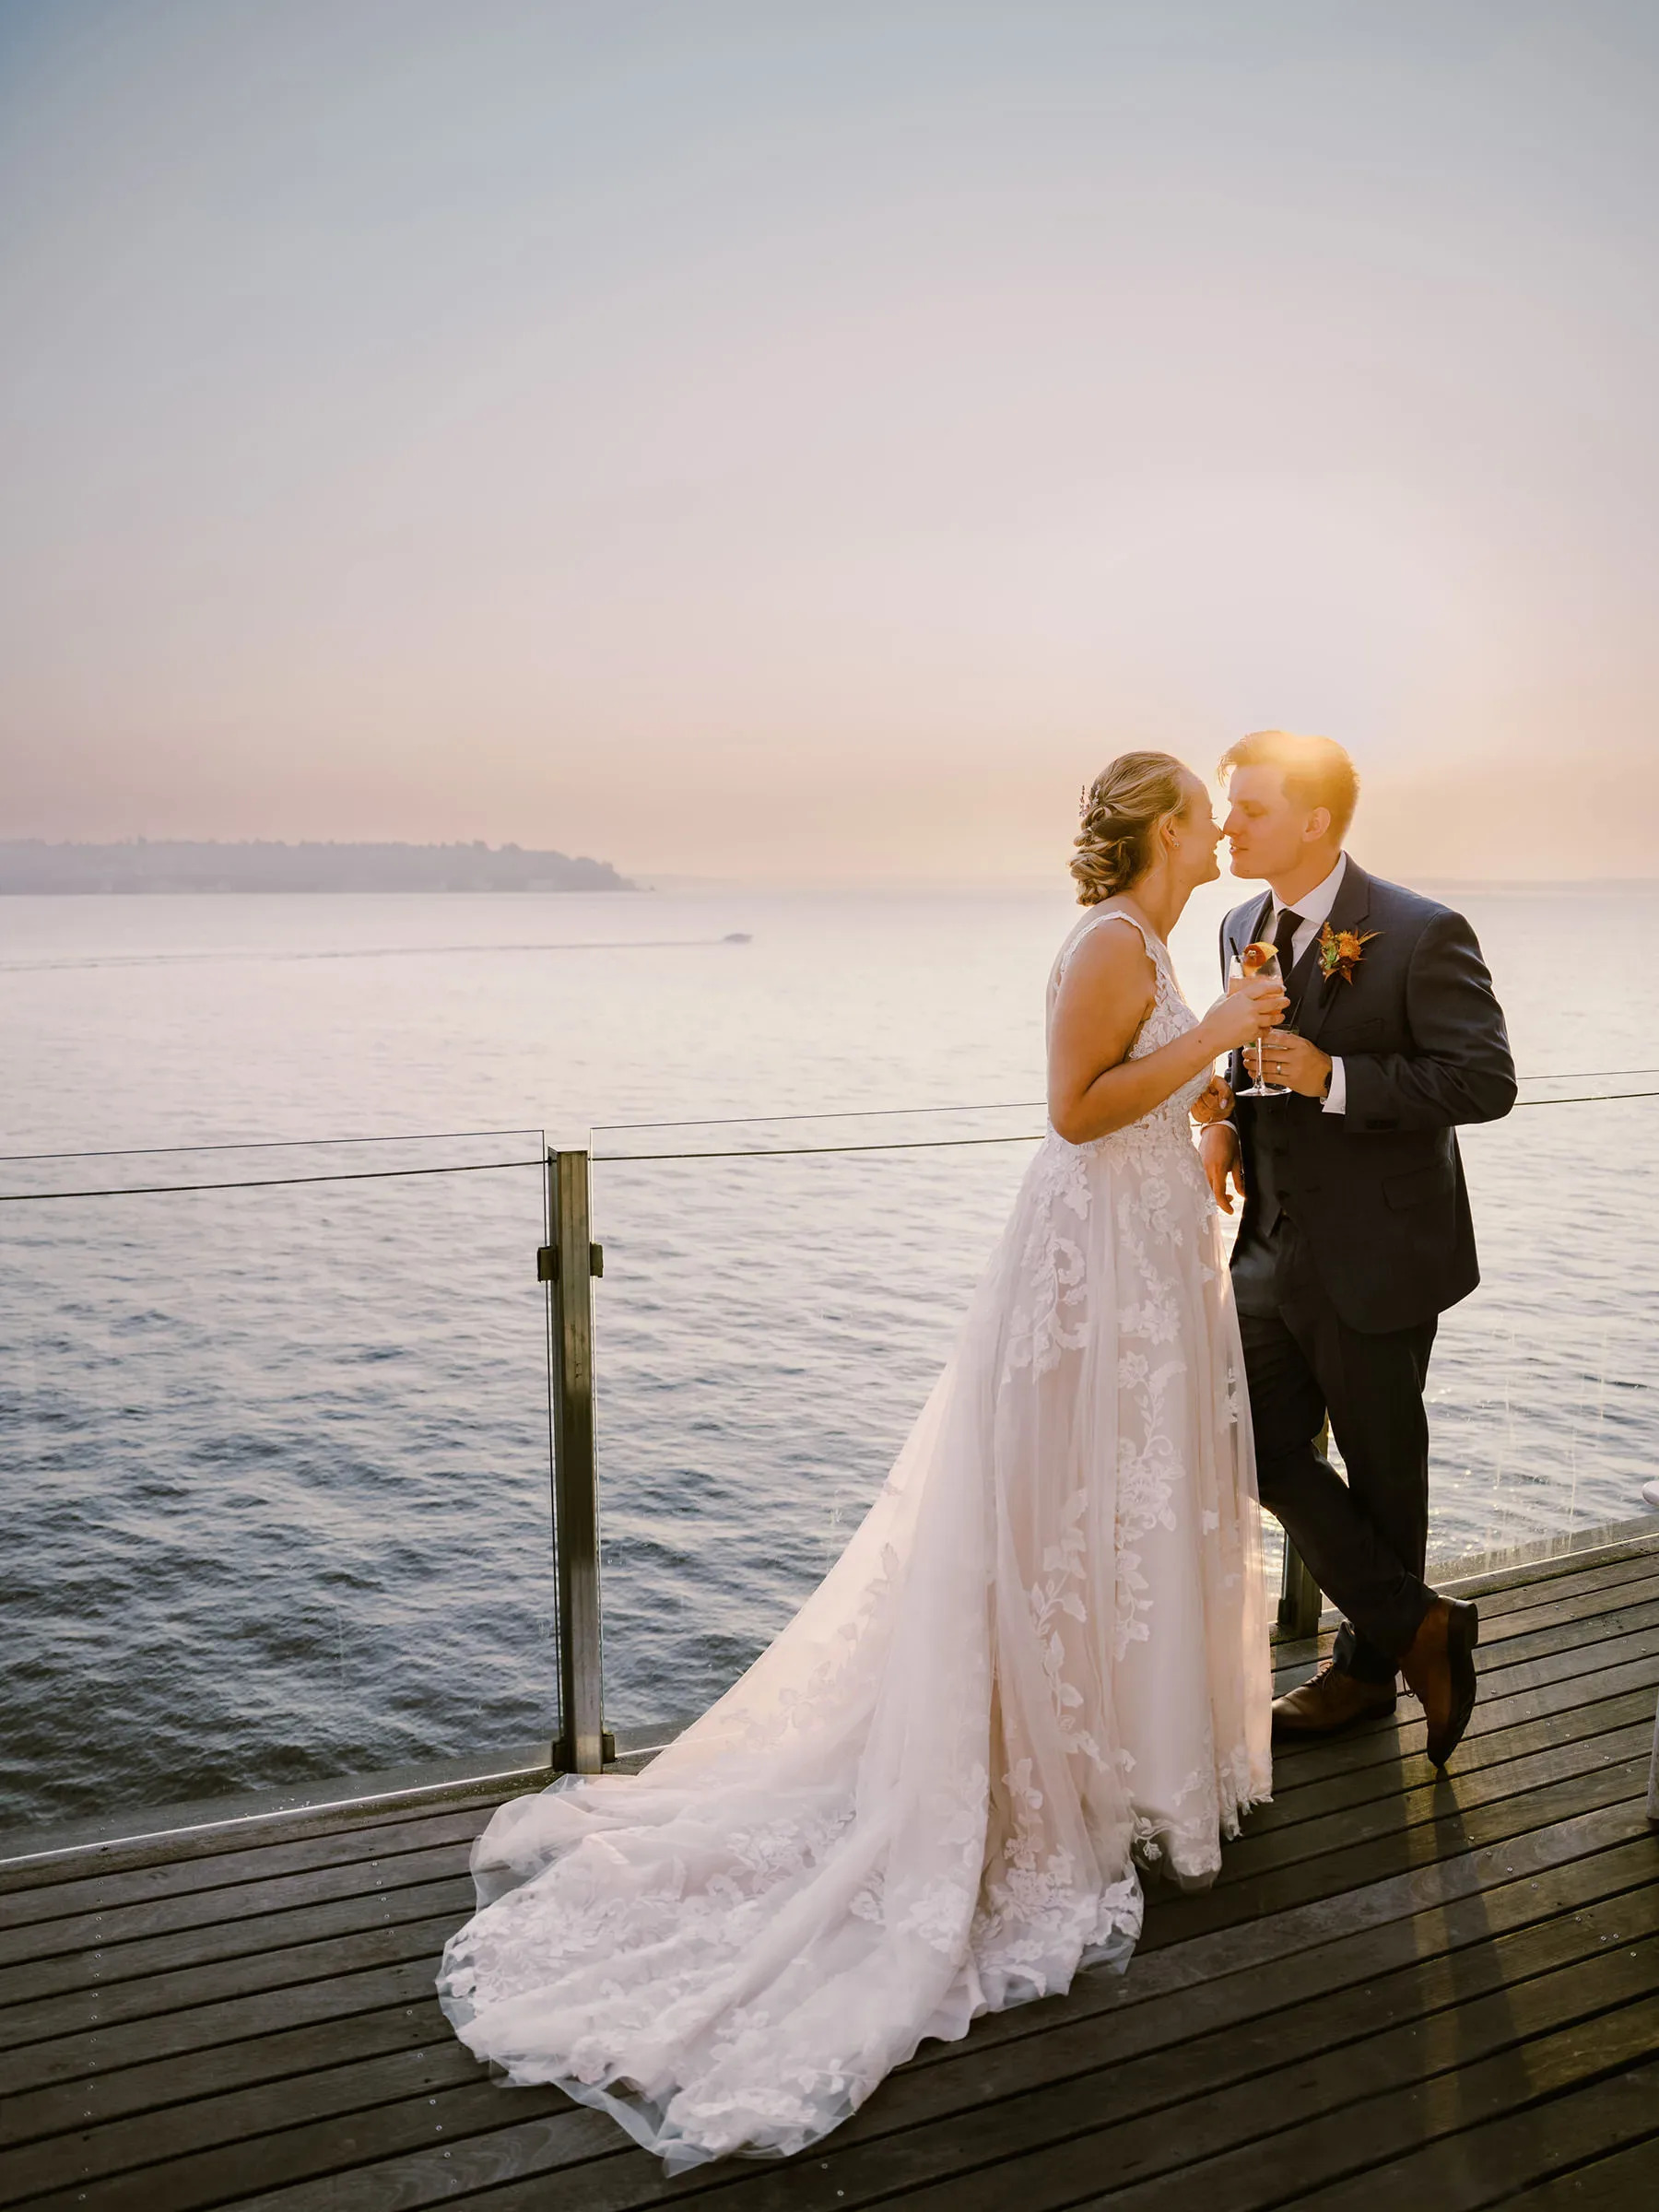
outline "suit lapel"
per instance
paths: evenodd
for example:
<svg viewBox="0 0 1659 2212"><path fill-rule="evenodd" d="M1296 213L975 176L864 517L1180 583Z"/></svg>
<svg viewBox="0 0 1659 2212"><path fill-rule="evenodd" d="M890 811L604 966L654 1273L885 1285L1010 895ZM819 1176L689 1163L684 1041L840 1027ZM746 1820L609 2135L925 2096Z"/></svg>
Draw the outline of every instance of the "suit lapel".
<svg viewBox="0 0 1659 2212"><path fill-rule="evenodd" d="M1316 1044L1336 1002L1338 991L1350 988L1335 976L1325 977L1319 970L1316 939L1307 957L1307 971L1289 1024L1311 1041ZM1334 932L1360 929L1369 912L1371 878L1349 857L1327 924Z"/></svg>

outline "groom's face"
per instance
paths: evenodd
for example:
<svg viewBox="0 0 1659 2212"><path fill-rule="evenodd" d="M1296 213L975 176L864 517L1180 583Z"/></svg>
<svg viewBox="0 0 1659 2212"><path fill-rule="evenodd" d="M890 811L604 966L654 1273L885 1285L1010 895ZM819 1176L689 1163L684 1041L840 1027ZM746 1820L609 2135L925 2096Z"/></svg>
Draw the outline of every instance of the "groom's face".
<svg viewBox="0 0 1659 2212"><path fill-rule="evenodd" d="M1231 854L1231 873L1242 878L1269 879L1294 872L1305 861L1312 836L1321 833L1329 823L1323 808L1311 815L1305 807L1294 806L1286 794L1282 771L1269 764L1240 766L1231 772L1229 794L1230 805L1224 826Z"/></svg>

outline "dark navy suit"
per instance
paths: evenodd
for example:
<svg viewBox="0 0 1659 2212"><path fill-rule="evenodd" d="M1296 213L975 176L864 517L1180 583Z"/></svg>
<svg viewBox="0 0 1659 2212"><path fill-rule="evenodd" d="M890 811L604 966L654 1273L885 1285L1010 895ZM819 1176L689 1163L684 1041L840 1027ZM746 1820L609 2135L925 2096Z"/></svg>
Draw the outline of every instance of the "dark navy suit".
<svg viewBox="0 0 1659 2212"><path fill-rule="evenodd" d="M1347 1615L1336 1663L1370 1681L1391 1679L1427 1608L1428 1436L1422 1393L1439 1314L1476 1288L1478 1272L1468 1198L1453 1127L1507 1114L1517 1088L1502 1016L1474 932L1463 915L1418 894L1371 877L1349 857L1328 924L1371 935L1350 981L1322 974L1315 943L1289 974L1288 1026L1344 1062L1347 1101L1340 1116L1300 1096L1237 1102L1247 1194L1232 1267L1246 1360L1262 1500L1283 1524L1321 1586ZM1271 935L1271 895L1257 895L1230 913L1221 933L1222 968L1248 941ZM1327 1416L1348 1474L1346 1485L1315 1447ZM1237 1055L1229 1074L1237 1089L1249 1080Z"/></svg>

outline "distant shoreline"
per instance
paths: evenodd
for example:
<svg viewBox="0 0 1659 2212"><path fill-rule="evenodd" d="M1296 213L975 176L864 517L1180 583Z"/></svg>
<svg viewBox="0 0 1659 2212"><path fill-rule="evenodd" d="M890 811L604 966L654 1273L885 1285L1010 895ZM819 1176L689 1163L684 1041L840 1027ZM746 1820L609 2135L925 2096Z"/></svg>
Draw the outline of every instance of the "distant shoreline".
<svg viewBox="0 0 1659 2212"><path fill-rule="evenodd" d="M948 877L666 875L623 876L611 862L514 845L371 843L130 840L101 844L0 838L0 896L131 895L665 892L670 895L911 898L957 894L1051 897L1069 904L1072 887L1056 877L1031 876ZM1483 895L1571 896L1659 892L1659 877L1482 877L1395 872L1397 878L1435 898ZM1237 895L1248 898L1253 884L1240 880Z"/></svg>
<svg viewBox="0 0 1659 2212"><path fill-rule="evenodd" d="M0 896L264 893L488 892L629 892L640 888L607 862L511 845L301 842L161 841L137 840L108 844L0 840Z"/></svg>

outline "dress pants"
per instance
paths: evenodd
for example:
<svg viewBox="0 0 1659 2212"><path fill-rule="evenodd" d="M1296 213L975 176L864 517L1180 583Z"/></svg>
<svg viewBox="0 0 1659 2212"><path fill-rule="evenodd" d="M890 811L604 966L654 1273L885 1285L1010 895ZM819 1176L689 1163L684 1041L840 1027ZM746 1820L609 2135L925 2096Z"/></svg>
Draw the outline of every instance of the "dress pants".
<svg viewBox="0 0 1659 2212"><path fill-rule="evenodd" d="M1369 1682L1392 1681L1432 1598L1424 1582L1428 1517L1428 1422L1422 1396L1437 1322L1382 1334L1359 1333L1342 1320L1324 1289L1305 1238L1282 1213L1272 1230L1241 1239L1233 1257L1233 1283L1245 1358L1262 1502L1280 1521L1318 1583L1346 1615L1334 1654L1336 1665ZM1346 1484L1316 1447L1327 1416L1347 1471Z"/></svg>

